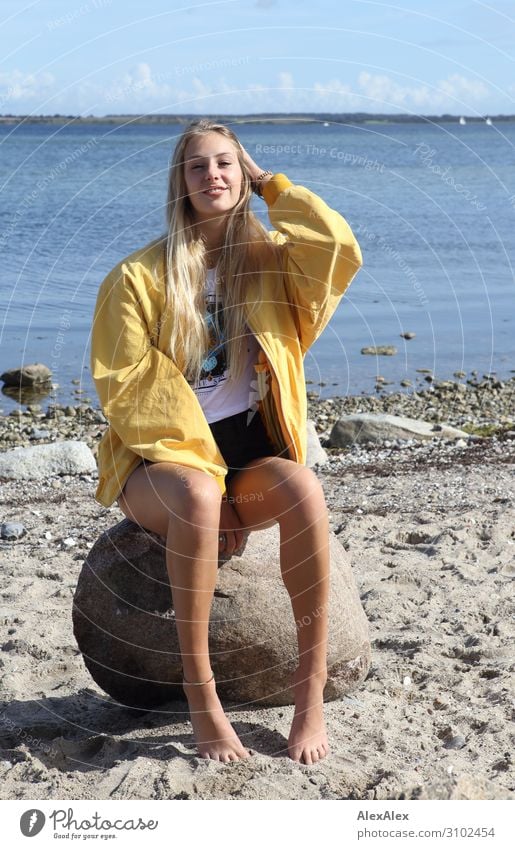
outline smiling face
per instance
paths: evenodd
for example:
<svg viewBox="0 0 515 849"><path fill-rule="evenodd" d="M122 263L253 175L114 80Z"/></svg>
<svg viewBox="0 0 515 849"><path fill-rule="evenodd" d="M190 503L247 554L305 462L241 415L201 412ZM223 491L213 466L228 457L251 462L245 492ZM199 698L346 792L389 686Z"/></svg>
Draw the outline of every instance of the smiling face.
<svg viewBox="0 0 515 849"><path fill-rule="evenodd" d="M191 139L187 145L185 152L184 173L186 188L197 221L206 221L211 218L220 217L221 213L230 211L239 200L242 188L243 176L234 144L218 132L210 132Z"/></svg>

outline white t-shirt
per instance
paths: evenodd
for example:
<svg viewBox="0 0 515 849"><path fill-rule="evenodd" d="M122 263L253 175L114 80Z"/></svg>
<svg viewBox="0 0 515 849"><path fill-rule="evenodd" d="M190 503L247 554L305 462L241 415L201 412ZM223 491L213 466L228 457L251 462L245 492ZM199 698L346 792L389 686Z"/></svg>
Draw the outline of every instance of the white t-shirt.
<svg viewBox="0 0 515 849"><path fill-rule="evenodd" d="M209 424L250 409L255 394L252 390L251 383L257 378L253 367L258 359L259 345L255 337L248 328L245 337L246 364L240 380L236 384L231 380L227 362L223 316L223 304L219 300L217 312L215 300L215 288L218 284L215 278L215 269L208 269L206 284L206 317L210 333L209 351L204 361L200 381L195 385L191 384Z"/></svg>

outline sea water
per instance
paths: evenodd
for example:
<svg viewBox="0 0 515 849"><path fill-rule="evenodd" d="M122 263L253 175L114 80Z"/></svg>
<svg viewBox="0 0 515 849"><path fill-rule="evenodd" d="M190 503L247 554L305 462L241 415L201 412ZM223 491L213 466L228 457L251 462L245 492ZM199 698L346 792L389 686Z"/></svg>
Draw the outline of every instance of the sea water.
<svg viewBox="0 0 515 849"><path fill-rule="evenodd" d="M346 218L360 242L364 263L321 337L305 356L306 377L324 397L372 391L379 374L393 391L402 379L419 380L418 368L431 369L437 378L450 378L455 371L491 373L507 378L515 367L515 123L454 123L279 124L244 123L232 126L259 167L285 173L295 183L306 186ZM0 370L40 361L52 368L56 401L72 403L77 378L84 395L97 402L89 371L90 330L97 289L106 274L120 259L164 232L167 171L181 125L71 123L67 126L32 124L0 127L0 248L2 252L0 346ZM395 345L396 356L365 356L361 349L379 345ZM270 228L265 202L255 197L251 204L262 222ZM7 412L16 403L3 395L0 407ZM408 331L416 335L408 341L400 335Z"/></svg>

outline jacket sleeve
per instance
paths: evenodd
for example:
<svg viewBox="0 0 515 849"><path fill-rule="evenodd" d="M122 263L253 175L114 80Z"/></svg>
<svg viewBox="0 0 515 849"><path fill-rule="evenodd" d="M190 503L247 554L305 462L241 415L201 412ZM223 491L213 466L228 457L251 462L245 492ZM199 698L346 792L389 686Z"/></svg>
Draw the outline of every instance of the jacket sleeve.
<svg viewBox="0 0 515 849"><path fill-rule="evenodd" d="M189 388L183 375L174 362L151 343L157 331L148 326L149 308L145 309L138 294L141 289L141 281L136 285L130 266L122 263L107 276L99 289L94 316L91 344L91 370L101 405L110 425L125 445L136 454L151 461L172 461L204 470L217 477L221 490L225 488L223 480L225 468L213 462L206 462L206 424L199 404L192 404L185 389ZM198 435L195 439L191 437L191 430Z"/></svg>
<svg viewBox="0 0 515 849"><path fill-rule="evenodd" d="M264 185L262 195L268 206L269 218L276 231L271 235L277 243L283 243L283 273L287 295L293 310L303 354L314 343L329 321L343 295L362 264L362 255L359 245L346 220L309 189L295 185L283 174L276 174Z"/></svg>

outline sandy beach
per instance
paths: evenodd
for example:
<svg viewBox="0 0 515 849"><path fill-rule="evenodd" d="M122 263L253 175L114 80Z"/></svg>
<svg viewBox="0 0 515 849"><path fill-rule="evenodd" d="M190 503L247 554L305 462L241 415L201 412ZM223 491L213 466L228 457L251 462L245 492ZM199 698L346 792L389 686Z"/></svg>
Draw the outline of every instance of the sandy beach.
<svg viewBox="0 0 515 849"><path fill-rule="evenodd" d="M329 461L315 469L324 487L332 529L349 554L370 627L373 663L365 683L350 695L325 706L332 754L315 766L293 764L285 748L294 707L242 710L226 705L241 740L256 753L250 760L226 766L197 758L184 702L178 701L157 712L131 711L116 704L94 685L73 638L71 612L73 593L84 557L100 534L123 518L117 506L105 510L94 499L95 475L59 476L37 484L2 482L2 522L22 522L27 532L16 541L1 540L1 619L0 792L3 799L502 799L514 798L513 667L515 548L515 434L508 419L514 383L483 395L482 414L471 418L491 435L455 445L436 439L426 444L387 444L329 451ZM100 413L49 416L33 411L50 438L81 437L94 447L103 426ZM35 423L28 413L2 419L2 448L33 444L28 434ZM348 413L357 408L395 409L394 400L377 398L342 400ZM311 414L321 435L329 428L332 403L311 401ZM437 405L437 416L460 427L471 413L455 404ZM426 414L435 397L416 395L403 403Z"/></svg>

